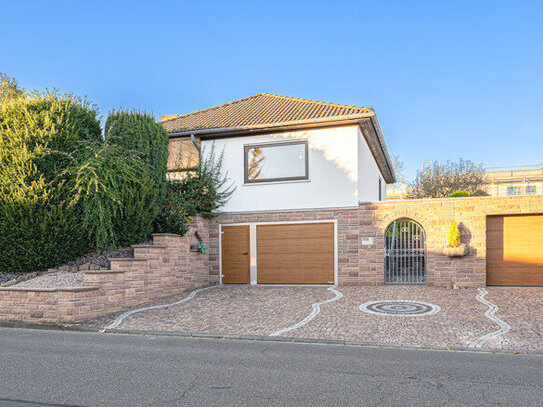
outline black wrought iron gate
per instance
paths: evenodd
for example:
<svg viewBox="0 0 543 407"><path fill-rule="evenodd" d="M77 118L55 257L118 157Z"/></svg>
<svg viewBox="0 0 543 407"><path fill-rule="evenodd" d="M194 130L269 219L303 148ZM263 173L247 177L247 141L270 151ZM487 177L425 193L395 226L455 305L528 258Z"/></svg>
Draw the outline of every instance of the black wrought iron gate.
<svg viewBox="0 0 543 407"><path fill-rule="evenodd" d="M385 235L385 284L426 284L426 267L425 232L421 225L410 219L405 218L395 220L387 229Z"/></svg>

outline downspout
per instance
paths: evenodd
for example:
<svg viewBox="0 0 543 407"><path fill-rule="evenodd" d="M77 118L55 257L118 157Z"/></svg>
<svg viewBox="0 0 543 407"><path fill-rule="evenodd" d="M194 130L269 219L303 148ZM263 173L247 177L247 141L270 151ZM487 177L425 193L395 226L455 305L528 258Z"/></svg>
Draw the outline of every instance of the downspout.
<svg viewBox="0 0 543 407"><path fill-rule="evenodd" d="M193 143L198 152L198 165L200 171L201 165L201 149L197 142L196 141L194 134L191 134L190 136L191 140Z"/></svg>

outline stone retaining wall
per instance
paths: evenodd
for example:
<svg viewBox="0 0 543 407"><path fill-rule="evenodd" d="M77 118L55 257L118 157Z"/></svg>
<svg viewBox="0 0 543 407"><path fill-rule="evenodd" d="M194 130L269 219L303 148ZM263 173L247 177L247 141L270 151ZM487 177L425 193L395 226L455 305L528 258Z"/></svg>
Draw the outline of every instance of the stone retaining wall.
<svg viewBox="0 0 543 407"><path fill-rule="evenodd" d="M186 235L182 236L170 234L154 234L152 245L134 245L134 258L125 258L111 259L111 268L107 270L89 270L84 273L84 286L80 287L59 289L38 289L10 287L0 288L0 320L48 323L73 323L93 318L174 294L183 289L209 285L209 255L190 251L190 246L198 242L196 230L206 244L209 236L208 220L197 216Z"/></svg>

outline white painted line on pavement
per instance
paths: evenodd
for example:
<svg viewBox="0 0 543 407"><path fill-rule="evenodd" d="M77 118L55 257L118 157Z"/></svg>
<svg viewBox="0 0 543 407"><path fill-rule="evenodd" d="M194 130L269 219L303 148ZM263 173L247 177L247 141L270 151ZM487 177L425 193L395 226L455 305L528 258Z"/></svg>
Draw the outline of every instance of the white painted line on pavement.
<svg viewBox="0 0 543 407"><path fill-rule="evenodd" d="M336 301L342 298L343 294L336 290L337 286L331 286L326 289L330 291L336 295L333 298L323 301L312 304L312 310L310 314L301 321L291 326L277 331L268 336L279 336L285 333L303 326L309 322L317 316L320 312L320 306L328 303Z"/></svg>
<svg viewBox="0 0 543 407"><path fill-rule="evenodd" d="M124 319L136 313L149 310L162 308L177 305L188 301L194 298L199 292L212 288L219 287L219 285L216 285L197 289L193 291L186 297L178 301L171 303L152 306L137 309L129 311L121 315L114 320L110 325L105 328L102 332L111 329L118 328Z"/></svg>
<svg viewBox="0 0 543 407"><path fill-rule="evenodd" d="M495 316L496 312L500 309L496 305L487 300L485 297L488 293L485 288L479 288L478 291L479 293L476 297L477 300L487 306L488 308L484 315L499 326L501 328L499 330L486 334L478 338L471 342L468 346L470 348L481 348L490 338L497 337L511 331L511 326L499 318Z"/></svg>

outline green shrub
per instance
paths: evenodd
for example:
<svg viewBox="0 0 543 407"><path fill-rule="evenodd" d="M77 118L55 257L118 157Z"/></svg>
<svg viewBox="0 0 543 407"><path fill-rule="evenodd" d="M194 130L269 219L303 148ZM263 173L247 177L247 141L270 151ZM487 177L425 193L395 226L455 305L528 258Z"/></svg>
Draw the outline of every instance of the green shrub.
<svg viewBox="0 0 543 407"><path fill-rule="evenodd" d="M86 101L68 94L64 95L49 92L16 99L0 104L0 271L33 271L47 268L83 254L87 249L84 229L79 225L82 214L81 206L73 203L69 175L65 172L71 161L70 156L82 140L95 141L100 140L101 134L96 109Z"/></svg>
<svg viewBox="0 0 543 407"><path fill-rule="evenodd" d="M224 204L229 200L235 189L229 181L228 174L222 172L224 150L217 158L215 148L213 144L209 152L202 151L203 159L198 170L185 173L183 179L168 181L166 197L164 204L155 224L156 232L184 234L188 229L191 217L197 214L208 217L215 215Z"/></svg>
<svg viewBox="0 0 543 407"><path fill-rule="evenodd" d="M449 197L453 198L458 197L469 197L470 195L470 193L466 191L462 190L458 190L460 191L456 191L450 194Z"/></svg>
<svg viewBox="0 0 543 407"><path fill-rule="evenodd" d="M105 126L105 143L118 146L129 154L137 156L142 161L141 170L137 173L138 182L128 180L123 188L119 190L119 198L122 203L122 210L117 211L113 221L113 229L117 234L115 241L119 244L125 246L145 240L153 230L153 224L159 213L166 193L166 177L168 146L168 137L164 129L156 123L151 115L132 111L114 111L108 117ZM101 226L97 225L93 229L97 229ZM99 222L100 218L95 219Z"/></svg>
<svg viewBox="0 0 543 407"><path fill-rule="evenodd" d="M135 151L145 164L151 177L159 187L164 188L166 180L165 176L166 172L168 152L168 137L166 132L163 127L156 123L152 115L140 112L119 110L111 112L106 120L105 129L105 138L108 143L120 146L127 150Z"/></svg>
<svg viewBox="0 0 543 407"><path fill-rule="evenodd" d="M82 143L80 148L73 156L73 163L67 171L72 181L73 204L80 204L82 209L81 225L85 230L90 246L101 250L125 243L126 237L117 232L121 230L130 235L126 230L132 227L131 225L119 228L120 221L127 215L125 201L133 192L141 190L146 177L142 160L138 157L136 153L106 142L107 143ZM142 240L146 237L137 236L134 241Z"/></svg>
<svg viewBox="0 0 543 407"><path fill-rule="evenodd" d="M461 236L459 228L456 222L453 222L449 230L448 241L448 246L451 247L456 247L460 246L461 242Z"/></svg>

